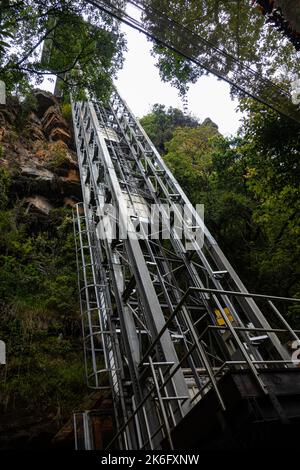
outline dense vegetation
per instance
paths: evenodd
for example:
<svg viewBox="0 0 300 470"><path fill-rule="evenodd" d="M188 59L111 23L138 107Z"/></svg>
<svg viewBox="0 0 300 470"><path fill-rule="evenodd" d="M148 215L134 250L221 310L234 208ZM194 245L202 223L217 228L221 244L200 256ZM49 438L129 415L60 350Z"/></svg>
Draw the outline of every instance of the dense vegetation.
<svg viewBox="0 0 300 470"><path fill-rule="evenodd" d="M8 205L10 180L6 172L0 168L0 306L1 313L0 320L1 339L6 342L8 362L6 367L1 367L1 385L0 394L1 412L11 413L17 409L18 417L46 413L59 425L68 417L74 407L79 404L85 390L84 381L83 362L79 320L78 303L72 222L70 211L66 209L54 209L43 222L40 218L37 225L34 213L26 213L23 204L10 200Z"/></svg>
<svg viewBox="0 0 300 470"><path fill-rule="evenodd" d="M9 90L18 90L24 92L30 82L38 83L47 75L57 72L64 82L64 88L80 95L87 86L99 96L106 96L111 84L111 79L123 63L123 52L126 48L124 36L120 32L119 23L111 16L82 0L19 1L2 0L0 15L0 79L4 80ZM197 42L193 34L199 35L210 44L243 61L245 66L251 66L269 78L284 81L294 79L300 72L299 60L292 44L271 26L265 24L264 18L251 5L251 1L205 0L174 0L149 0L147 4L147 12L142 18L152 33L159 31L160 37L170 40L175 49L182 41L181 33L166 26L166 19L171 18L175 29L184 26L189 31L190 46L192 49ZM184 94L189 83L193 83L211 67L225 76L239 75L239 69L234 67L229 58L220 62L218 56L211 53L211 49L202 48L198 55L203 67L193 64L177 53L158 44L154 44L153 53L158 59L157 63L163 80L170 81ZM113 4L121 9L126 7L126 0L114 0ZM41 61L41 48L44 43L44 53Z"/></svg>
<svg viewBox="0 0 300 470"><path fill-rule="evenodd" d="M189 115L184 114L178 109L170 107L167 110L164 105L156 104L152 107L152 112L141 119L141 123L145 128L149 136L159 151L164 154L165 152L165 143L171 139L175 128L187 126L191 128L198 126L198 120Z"/></svg>
<svg viewBox="0 0 300 470"><path fill-rule="evenodd" d="M54 73L60 76L65 91L71 91L79 96L83 94L86 86L99 97L106 97L110 90L113 76L123 63L122 52L125 47L124 36L120 33L118 23L111 17L102 13L84 1L64 0L37 1L27 0L19 2L13 2L9 0L3 0L1 4L0 19L0 79L6 83L7 90L25 94L30 83L40 84L44 78ZM44 47L42 56L42 46Z"/></svg>
<svg viewBox="0 0 300 470"><path fill-rule="evenodd" d="M251 5L251 1L238 0L234 1L222 0L171 0L148 0L147 5L147 12L143 17L149 28L154 34L158 33L160 38L171 42L175 49L181 48L184 40L181 25L185 27L188 33L186 47L186 51L193 51L197 43L197 38L193 34L199 35L209 44L242 61L244 65L252 67L269 78L281 81L287 81L300 74L299 63L296 51L290 42L286 39L270 25L266 24L261 14ZM213 55L211 47L202 46L198 52L197 56L204 69L190 62L176 52L166 48L159 44L154 44L153 53L156 58L161 77L164 81L169 81L179 89L181 93L185 93L189 83L195 83L200 76L208 73L205 68L218 70L224 76L232 77L239 76L240 72L239 68L233 67L230 58L220 61L217 53ZM168 18L173 21L173 27L165 27L170 24Z"/></svg>
<svg viewBox="0 0 300 470"><path fill-rule="evenodd" d="M185 127L176 127L170 118L170 112L155 104L151 113L140 120L155 143L164 149L164 159L194 204L205 203L205 221L231 261L250 289L275 295L300 296L299 267L300 248L299 237L300 224L299 187L300 169L299 165L300 147L300 134L298 125L250 100L243 102L242 107L246 114L238 136L233 138L225 138L220 135L215 125L207 119L195 128L193 119L191 127L185 119ZM294 321L300 323L300 312L290 309ZM163 120L161 114L165 114L165 128L160 125ZM167 137L161 146L161 134Z"/></svg>

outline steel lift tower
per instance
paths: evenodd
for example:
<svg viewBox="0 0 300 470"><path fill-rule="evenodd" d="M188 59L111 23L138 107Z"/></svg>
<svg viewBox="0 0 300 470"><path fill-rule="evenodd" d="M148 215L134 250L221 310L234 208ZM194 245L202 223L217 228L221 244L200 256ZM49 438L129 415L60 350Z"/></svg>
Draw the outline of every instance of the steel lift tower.
<svg viewBox="0 0 300 470"><path fill-rule="evenodd" d="M118 93L114 91L108 104L92 101L72 104L73 120L84 202L77 206L74 221L77 245L79 284L87 380L90 387L112 395L114 410L114 436L106 449L176 449L238 446L237 440L247 435L248 428L293 423L300 419L300 370L292 359L292 349L298 345L298 336L278 310L277 303L300 300L250 294L193 207L142 128ZM77 448L95 448L88 414L83 412L84 436L82 440L77 439ZM78 414L75 418L75 429L79 429Z"/></svg>

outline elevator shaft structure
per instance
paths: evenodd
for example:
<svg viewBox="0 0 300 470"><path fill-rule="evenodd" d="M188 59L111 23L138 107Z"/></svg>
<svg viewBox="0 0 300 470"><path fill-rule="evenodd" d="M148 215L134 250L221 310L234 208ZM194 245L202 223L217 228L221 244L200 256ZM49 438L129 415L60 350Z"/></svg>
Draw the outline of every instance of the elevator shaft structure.
<svg viewBox="0 0 300 470"><path fill-rule="evenodd" d="M107 449L173 449L179 446L178 433L193 417L194 412L210 396L214 401L214 415L227 412L228 400L222 385L228 374L242 374L258 396L268 403L268 413L283 421L290 418L269 378L272 373L289 375L297 371L286 346L290 341L298 341L297 332L293 331L274 304L275 300L286 301L292 300L250 294L204 224L202 215L194 208L136 119L118 93L114 90L108 103L93 101L72 104L73 122L84 202L77 206L74 223L77 245L79 284L87 380L90 387L112 395L114 406L115 434ZM299 374L292 378L300 387Z"/></svg>

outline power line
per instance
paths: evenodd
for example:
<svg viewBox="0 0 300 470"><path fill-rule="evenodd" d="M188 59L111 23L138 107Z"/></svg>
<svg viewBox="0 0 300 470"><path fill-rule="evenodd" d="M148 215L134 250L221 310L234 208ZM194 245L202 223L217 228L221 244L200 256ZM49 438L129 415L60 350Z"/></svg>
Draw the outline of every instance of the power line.
<svg viewBox="0 0 300 470"><path fill-rule="evenodd" d="M119 8L108 0L87 0L88 3L92 4L101 10L119 20L130 27L142 33L158 44L169 49L228 83L242 94L249 96L285 116L299 123L300 119L300 112L291 101L288 91L269 80L240 60L226 51L222 50L215 45L181 24L147 3L137 0L128 0L144 17L140 19L135 18L125 11ZM152 24L147 23L150 14Z"/></svg>

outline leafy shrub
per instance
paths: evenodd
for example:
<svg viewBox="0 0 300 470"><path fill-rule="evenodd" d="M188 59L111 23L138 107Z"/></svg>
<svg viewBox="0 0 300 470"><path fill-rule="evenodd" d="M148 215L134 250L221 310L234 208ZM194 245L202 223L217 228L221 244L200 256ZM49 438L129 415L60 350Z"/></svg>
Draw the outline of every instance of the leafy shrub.
<svg viewBox="0 0 300 470"><path fill-rule="evenodd" d="M70 103L66 103L64 104L63 104L61 109L62 115L64 118L65 119L69 122L72 120L72 112L71 105Z"/></svg>
<svg viewBox="0 0 300 470"><path fill-rule="evenodd" d="M38 412L44 416L46 411L58 417L59 424L70 415L71 411L81 402L85 392L82 350L79 317L72 219L68 209L56 209L50 213L48 226L40 229L38 233L30 233L30 224L16 205L13 209L0 211L0 338L6 342L8 362L6 368L0 369L0 407L5 411L10 412L14 410L18 413ZM2 193L6 193L6 173L1 170Z"/></svg>
<svg viewBox="0 0 300 470"><path fill-rule="evenodd" d="M0 167L0 210L6 207L8 200L8 192L10 184L10 178L8 173L6 169L2 167ZM0 146L0 158L1 156L1 150L4 147Z"/></svg>
<svg viewBox="0 0 300 470"><path fill-rule="evenodd" d="M67 159L68 151L66 144L60 141L49 144L48 148L47 163L47 167L50 169L54 170L59 167L62 166Z"/></svg>

